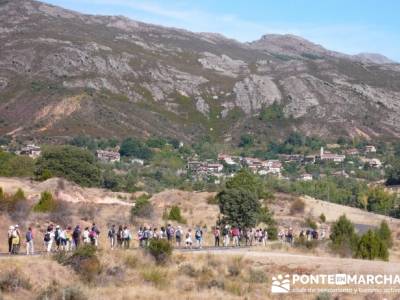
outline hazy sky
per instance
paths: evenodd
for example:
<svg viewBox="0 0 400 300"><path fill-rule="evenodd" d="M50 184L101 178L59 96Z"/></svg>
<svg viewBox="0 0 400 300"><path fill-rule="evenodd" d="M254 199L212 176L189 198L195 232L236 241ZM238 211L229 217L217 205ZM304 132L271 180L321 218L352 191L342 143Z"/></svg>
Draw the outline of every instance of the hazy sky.
<svg viewBox="0 0 400 300"><path fill-rule="evenodd" d="M288 0L154 0L45 0L45 2L86 13L106 15L123 15L136 20L157 24L182 28L197 32L217 32L241 41L251 41L259 38L266 33L290 33L304 37L329 49L351 54L362 52L374 52L383 54L400 62L400 1L394 0Z"/></svg>

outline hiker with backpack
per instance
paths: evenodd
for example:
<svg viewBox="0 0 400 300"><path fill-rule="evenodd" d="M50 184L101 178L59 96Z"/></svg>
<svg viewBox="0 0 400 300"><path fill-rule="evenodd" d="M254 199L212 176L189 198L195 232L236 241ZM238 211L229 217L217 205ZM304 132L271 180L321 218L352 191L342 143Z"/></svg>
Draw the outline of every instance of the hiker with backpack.
<svg viewBox="0 0 400 300"><path fill-rule="evenodd" d="M239 239L240 234L239 233L239 228L235 226L235 227L232 228L231 232L233 244L235 247L240 246Z"/></svg>
<svg viewBox="0 0 400 300"><path fill-rule="evenodd" d="M33 232L31 227L29 227L27 232L26 233L25 238L26 236L26 251L27 255L33 255L34 253L33 236Z"/></svg>
<svg viewBox="0 0 400 300"><path fill-rule="evenodd" d="M201 249L202 247L203 232L202 231L200 227L197 227L195 232L195 236L197 247L197 248Z"/></svg>
<svg viewBox="0 0 400 300"><path fill-rule="evenodd" d="M69 225L65 231L65 251L71 251L72 249L72 227L70 226Z"/></svg>
<svg viewBox="0 0 400 300"><path fill-rule="evenodd" d="M180 248L181 246L181 240L183 232L181 226L178 226L175 232L175 235L176 247Z"/></svg>
<svg viewBox="0 0 400 300"><path fill-rule="evenodd" d="M224 247L228 247L229 245L229 229L228 225L225 225L223 229L223 233L222 231L223 237L223 245Z"/></svg>
<svg viewBox="0 0 400 300"><path fill-rule="evenodd" d="M185 248L189 248L192 249L192 243L193 245L192 237L192 233L190 228L186 234L185 239Z"/></svg>
<svg viewBox="0 0 400 300"><path fill-rule="evenodd" d="M108 231L108 237L110 245L111 250L113 250L116 244L116 240L117 234L115 227L115 224L114 223Z"/></svg>
<svg viewBox="0 0 400 300"><path fill-rule="evenodd" d="M92 224L91 233L91 240L93 245L97 247L98 245L98 241L100 233L99 229L98 228L95 223Z"/></svg>
<svg viewBox="0 0 400 300"><path fill-rule="evenodd" d="M56 245L56 250L58 251L60 248L61 241L60 234L61 230L59 225L56 225L56 228L54 232L54 238Z"/></svg>
<svg viewBox="0 0 400 300"><path fill-rule="evenodd" d="M130 229L129 231L128 226L124 226L123 235L123 241L124 247L125 249L129 249L130 245L131 236Z"/></svg>
<svg viewBox="0 0 400 300"><path fill-rule="evenodd" d="M91 243L90 234L90 232L89 227L86 227L83 232L82 235L82 239L84 244L87 245Z"/></svg>
<svg viewBox="0 0 400 300"><path fill-rule="evenodd" d="M12 253L12 244L13 246L12 242L14 230L14 226L9 226L8 235L8 247L9 251L8 251L11 256Z"/></svg>
<svg viewBox="0 0 400 300"><path fill-rule="evenodd" d="M74 249L76 249L78 248L80 244L81 232L80 225L76 225L76 226L72 234L73 243L74 247Z"/></svg>
<svg viewBox="0 0 400 300"><path fill-rule="evenodd" d="M14 227L13 245L13 250L14 254L18 254L20 249L21 241L21 234L18 223Z"/></svg>
<svg viewBox="0 0 400 300"><path fill-rule="evenodd" d="M123 244L123 229L122 225L119 225L116 236L117 240L117 244L119 248L122 248Z"/></svg>
<svg viewBox="0 0 400 300"><path fill-rule="evenodd" d="M167 240L170 242L172 241L174 234L174 228L170 225L172 224L168 224L166 231Z"/></svg>
<svg viewBox="0 0 400 300"><path fill-rule="evenodd" d="M49 253L50 253L52 249L52 246L54 238L54 233L52 229L52 227L48 227L47 230L44 235L44 247L48 254Z"/></svg>
<svg viewBox="0 0 400 300"><path fill-rule="evenodd" d="M219 226L216 226L215 230L214 228L214 236L215 244L214 242L215 247L219 247L220 245L220 231Z"/></svg>

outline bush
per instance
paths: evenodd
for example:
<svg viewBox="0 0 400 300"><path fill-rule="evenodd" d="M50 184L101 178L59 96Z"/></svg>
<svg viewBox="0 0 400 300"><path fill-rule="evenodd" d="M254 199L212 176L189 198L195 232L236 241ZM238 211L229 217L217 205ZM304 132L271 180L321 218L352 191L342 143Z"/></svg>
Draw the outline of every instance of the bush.
<svg viewBox="0 0 400 300"><path fill-rule="evenodd" d="M184 264L179 267L179 272L186 275L187 276L194 278L198 277L199 276L199 272L198 272L193 265L189 264Z"/></svg>
<svg viewBox="0 0 400 300"><path fill-rule="evenodd" d="M238 257L234 257L228 266L228 272L230 276L235 277L239 276L244 266L243 259L243 257L239 256Z"/></svg>
<svg viewBox="0 0 400 300"><path fill-rule="evenodd" d="M258 269L250 268L249 273L249 282L252 283L266 283L267 281L267 277L266 273L262 270Z"/></svg>
<svg viewBox="0 0 400 300"><path fill-rule="evenodd" d="M12 219L18 220L25 219L29 213L30 209L29 203L26 200L25 194L24 194L23 190L19 188L14 195L5 194L0 187L0 211L8 212Z"/></svg>
<svg viewBox="0 0 400 300"><path fill-rule="evenodd" d="M153 207L150 201L149 200L149 196L145 195L143 195L136 199L135 206L132 207L131 212L131 219L133 219L136 217L150 218L152 216L153 212Z"/></svg>
<svg viewBox="0 0 400 300"><path fill-rule="evenodd" d="M38 203L33 207L34 212L39 212L43 213L55 211L57 204L53 197L53 196L50 192L46 191L41 193L41 197Z"/></svg>
<svg viewBox="0 0 400 300"><path fill-rule="evenodd" d="M299 198L297 198L291 205L290 210L290 214L292 215L304 213L305 208L305 204L303 200Z"/></svg>
<svg viewBox="0 0 400 300"><path fill-rule="evenodd" d="M149 267L151 268L147 268L142 272L142 276L144 280L153 284L157 287L160 288L166 286L167 282L167 272L158 267Z"/></svg>
<svg viewBox="0 0 400 300"><path fill-rule="evenodd" d="M267 230L268 236L268 240L277 240L278 238L278 229L275 225L271 225L269 226L268 226Z"/></svg>
<svg viewBox="0 0 400 300"><path fill-rule="evenodd" d="M152 254L151 255L155 260L157 264L164 264L168 261L172 254L173 248L171 244L166 240L162 239L156 240L158 239L152 239L146 249L148 253Z"/></svg>
<svg viewBox="0 0 400 300"><path fill-rule="evenodd" d="M315 221L310 218L307 218L305 221L305 226L312 229L316 230L317 229L317 225Z"/></svg>
<svg viewBox="0 0 400 300"><path fill-rule="evenodd" d="M168 216L168 220L178 221L177 222L179 223L186 224L186 220L182 217L180 208L178 206L174 205L175 206L172 206L169 212Z"/></svg>
<svg viewBox="0 0 400 300"><path fill-rule="evenodd" d="M386 244L387 248L391 248L393 244L392 236L391 231L386 221L382 221L379 228L377 229L376 233L379 238Z"/></svg>
<svg viewBox="0 0 400 300"><path fill-rule="evenodd" d="M72 286L70 287L64 288L61 292L62 295L61 296L63 300L84 300L88 299L88 298L85 294L79 287Z"/></svg>
<svg viewBox="0 0 400 300"><path fill-rule="evenodd" d="M212 205L218 205L218 201L217 197L212 196L208 196L210 197L207 197L206 202L207 200L207 204Z"/></svg>
<svg viewBox="0 0 400 300"><path fill-rule="evenodd" d="M96 162L94 155L89 150L67 145L69 146L53 146L44 150L41 157L37 160L36 164L35 175L38 180L45 180L49 175L65 178L85 187L98 186L100 185L100 169Z"/></svg>
<svg viewBox="0 0 400 300"><path fill-rule="evenodd" d="M11 293L15 292L19 289L23 289L30 290L32 287L28 279L20 273L17 269L14 269L10 271L2 271L2 273L0 276L0 291L3 292L7 292Z"/></svg>
<svg viewBox="0 0 400 300"><path fill-rule="evenodd" d="M354 257L365 259L373 260L377 258L387 261L389 255L386 243L382 241L380 237L376 233L371 230L367 231L360 239L358 243L356 252Z"/></svg>
<svg viewBox="0 0 400 300"><path fill-rule="evenodd" d="M95 277L101 273L102 267L100 262L96 254L96 247L92 245L83 245L74 251L72 255L68 254L63 255L57 254L54 258L62 264L71 266L83 279L89 282L93 281Z"/></svg>
<svg viewBox="0 0 400 300"><path fill-rule="evenodd" d="M318 240L310 240L310 241L303 237L302 237L298 239L295 239L294 246L300 248L305 248L310 250L316 248L318 245Z"/></svg>
<svg viewBox="0 0 400 300"><path fill-rule="evenodd" d="M135 256L130 255L125 258L125 265L129 268L133 269L137 267L139 263L139 259Z"/></svg>
<svg viewBox="0 0 400 300"><path fill-rule="evenodd" d="M323 223L327 222L326 221L326 217L322 212L321 215L319 217L320 221Z"/></svg>
<svg viewBox="0 0 400 300"><path fill-rule="evenodd" d="M332 226L330 237L331 242L331 247L334 252L338 253L342 256L348 256L352 254L357 247L358 239L357 235L355 233L353 224L347 219L345 215L342 215Z"/></svg>

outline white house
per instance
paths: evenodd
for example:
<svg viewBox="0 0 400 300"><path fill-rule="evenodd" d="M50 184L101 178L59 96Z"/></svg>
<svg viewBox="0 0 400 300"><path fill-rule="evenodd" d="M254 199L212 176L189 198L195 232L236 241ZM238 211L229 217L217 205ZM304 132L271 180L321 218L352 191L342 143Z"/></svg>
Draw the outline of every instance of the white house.
<svg viewBox="0 0 400 300"><path fill-rule="evenodd" d="M96 156L100 161L107 162L119 162L120 160L120 152L101 150L97 150L96 152Z"/></svg>
<svg viewBox="0 0 400 300"><path fill-rule="evenodd" d="M21 155L26 155L32 158L36 158L40 156L41 154L41 149L40 147L33 144L29 144L21 149L20 154Z"/></svg>

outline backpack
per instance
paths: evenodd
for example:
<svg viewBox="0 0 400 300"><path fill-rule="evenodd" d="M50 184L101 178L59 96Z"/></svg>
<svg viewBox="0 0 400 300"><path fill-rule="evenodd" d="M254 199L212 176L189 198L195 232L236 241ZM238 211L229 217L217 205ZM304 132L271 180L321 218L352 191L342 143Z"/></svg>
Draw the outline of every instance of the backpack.
<svg viewBox="0 0 400 300"><path fill-rule="evenodd" d="M49 242L51 239L51 237L50 232L46 232L44 236L44 240L45 242Z"/></svg>
<svg viewBox="0 0 400 300"><path fill-rule="evenodd" d="M115 233L116 232L112 229L110 229L108 233L108 237L110 238L114 237Z"/></svg>
<svg viewBox="0 0 400 300"><path fill-rule="evenodd" d="M226 228L223 229L223 234L224 236L228 235L228 229Z"/></svg>
<svg viewBox="0 0 400 300"><path fill-rule="evenodd" d="M29 242L32 240L32 234L29 230L26 234L26 241Z"/></svg>
<svg viewBox="0 0 400 300"><path fill-rule="evenodd" d="M77 229L76 228L73 232L72 236L74 239L78 239L79 237L79 230Z"/></svg>
<svg viewBox="0 0 400 300"><path fill-rule="evenodd" d="M181 236L181 231L178 229L175 233L176 238L180 238Z"/></svg>
<svg viewBox="0 0 400 300"><path fill-rule="evenodd" d="M97 238L96 237L96 232L92 230L91 232L90 230L89 237L91 239Z"/></svg>
<svg viewBox="0 0 400 300"><path fill-rule="evenodd" d="M143 236L144 239L148 239L149 237L149 233L146 229L146 231L144 231Z"/></svg>
<svg viewBox="0 0 400 300"><path fill-rule="evenodd" d="M55 240L59 240L60 238L60 232L61 231L57 230L55 232Z"/></svg>
<svg viewBox="0 0 400 300"><path fill-rule="evenodd" d="M202 238L201 237L201 231L199 230L197 230L195 234L195 237L198 239Z"/></svg>

